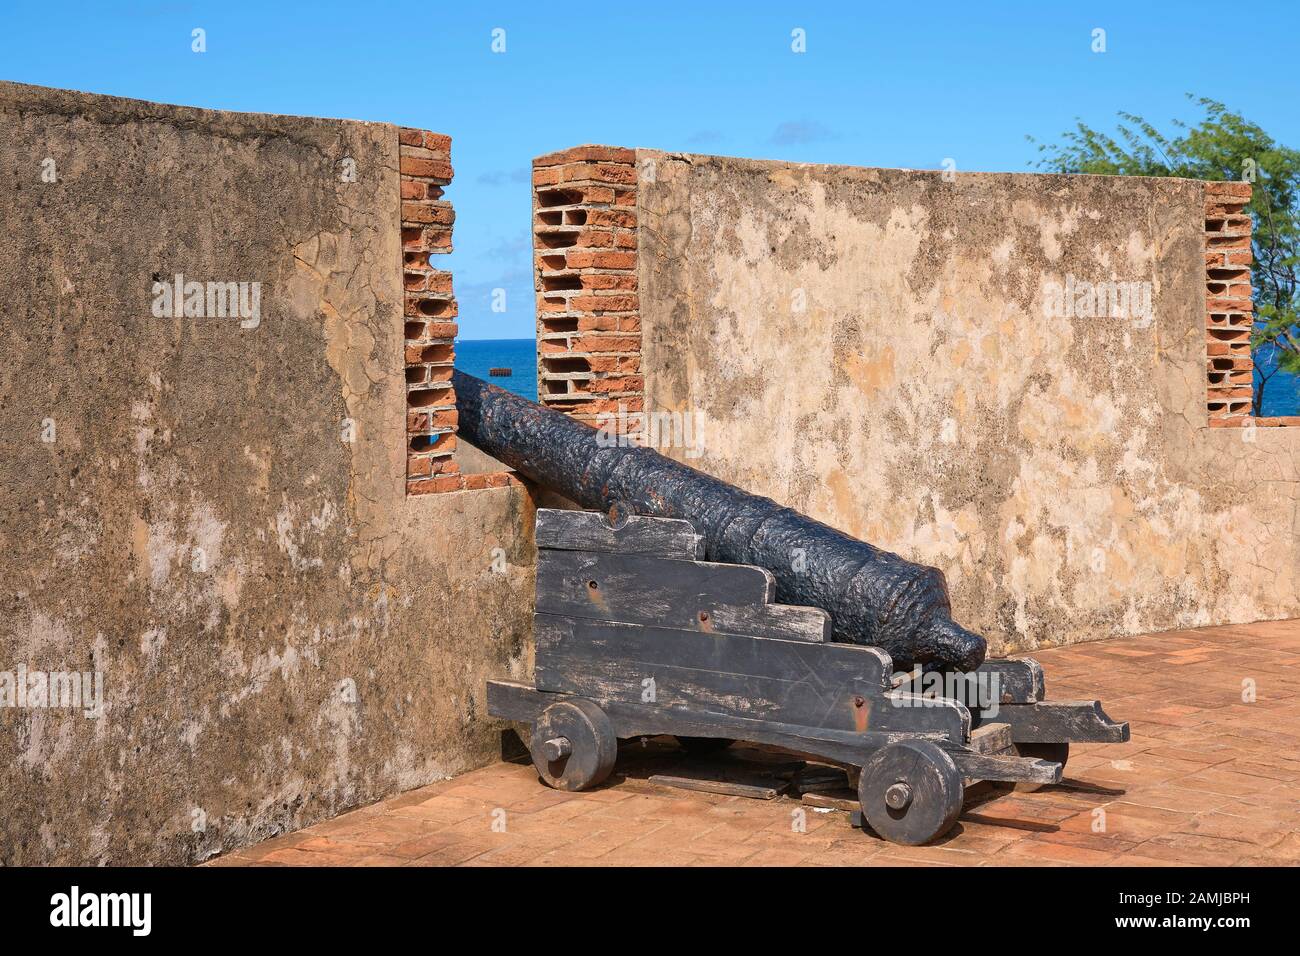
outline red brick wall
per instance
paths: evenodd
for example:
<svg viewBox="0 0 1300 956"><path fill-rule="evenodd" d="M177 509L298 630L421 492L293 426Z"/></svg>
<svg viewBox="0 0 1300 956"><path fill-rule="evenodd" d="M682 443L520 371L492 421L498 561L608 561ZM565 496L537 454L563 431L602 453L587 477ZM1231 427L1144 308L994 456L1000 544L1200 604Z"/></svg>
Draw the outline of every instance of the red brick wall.
<svg viewBox="0 0 1300 956"><path fill-rule="evenodd" d="M443 199L444 189L452 179L449 136L404 127L399 133L402 244L405 293L404 312L407 395L407 490L413 494L448 489L457 484L457 464L451 457L455 450L456 401L450 382L454 351L457 309L450 273L433 267L430 256L451 252L454 212L449 202Z"/></svg>
<svg viewBox="0 0 1300 956"><path fill-rule="evenodd" d="M1252 185L1242 182L1206 182L1204 186L1207 284L1207 402L1209 425L1216 427L1243 425L1251 413L1253 369L1250 340L1253 317L1251 282L1251 218L1245 207L1251 197Z"/></svg>
<svg viewBox="0 0 1300 956"><path fill-rule="evenodd" d="M640 434L644 399L636 257L637 225L635 152L629 149L587 145L537 158L533 167L533 215L538 337L538 389L540 402L595 425L601 412L631 416L617 419L621 432Z"/></svg>
<svg viewBox="0 0 1300 956"><path fill-rule="evenodd" d="M453 177L449 136L405 127L399 131L399 149L404 287L405 367L407 386L407 494L420 494L503 486L511 479L504 473L461 474L455 457L457 416L454 390L451 384L458 311L450 273L433 267L431 256L451 252L455 212L442 195Z"/></svg>
<svg viewBox="0 0 1300 956"><path fill-rule="evenodd" d="M1252 196L1252 184L1244 182L1205 182L1207 293L1207 337L1208 415L1211 427L1270 426L1300 425L1300 416L1276 417L1252 417L1253 361L1250 345L1250 334L1254 318L1251 282L1252 246L1252 220L1246 207Z"/></svg>

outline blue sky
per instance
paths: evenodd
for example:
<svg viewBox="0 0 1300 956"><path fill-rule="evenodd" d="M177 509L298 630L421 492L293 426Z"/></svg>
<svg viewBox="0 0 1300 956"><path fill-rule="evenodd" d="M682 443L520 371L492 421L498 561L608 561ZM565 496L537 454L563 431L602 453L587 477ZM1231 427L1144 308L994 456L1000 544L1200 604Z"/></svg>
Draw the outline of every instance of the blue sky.
<svg viewBox="0 0 1300 956"><path fill-rule="evenodd" d="M1295 67L1300 49L1300 3L1272 3L761 3L538 3L242 2L0 2L0 78L210 108L355 118L428 128L452 135L456 178L448 194L457 209L456 250L446 261L455 274L463 338L529 337L533 334L528 167L533 155L585 142L855 165L937 168L950 156L960 170L1025 171L1035 154L1025 135L1051 139L1079 119L1105 125L1123 108L1159 122L1196 116L1184 93L1218 98L1262 125L1283 143L1300 147L1300 124ZM489 311L491 289L506 288L507 312ZM207 53L191 52L191 29L207 30ZM791 30L805 30L806 53L792 53ZM505 29L506 52L491 52L493 28ZM1106 53L1093 53L1093 30L1106 30ZM1255 37L1268 43L1266 56L1249 46Z"/></svg>

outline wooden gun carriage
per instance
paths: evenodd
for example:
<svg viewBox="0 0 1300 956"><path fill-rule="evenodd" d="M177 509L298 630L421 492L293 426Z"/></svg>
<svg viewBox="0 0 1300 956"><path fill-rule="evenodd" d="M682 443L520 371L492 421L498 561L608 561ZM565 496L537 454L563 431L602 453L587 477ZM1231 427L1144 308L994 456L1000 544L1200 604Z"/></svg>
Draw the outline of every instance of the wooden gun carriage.
<svg viewBox="0 0 1300 956"><path fill-rule="evenodd" d="M736 740L778 746L859 771L858 794L865 822L886 840L915 845L937 838L951 828L962 808L965 783L976 780L1059 783L1070 742L1124 742L1130 737L1127 723L1112 722L1097 702L1046 700L1043 670L1031 659L988 660L978 669L945 682L958 692L950 697L914 692L917 675L894 675L890 656L878 648L830 641L831 619L822 609L774 604L774 576L758 566L702 562L700 539L690 521L632 515L613 521L597 512L542 509L537 512L536 657L535 686L489 681L488 708L493 716L531 724L530 752L542 781L556 789L580 790L600 784L614 768L619 739L673 734L690 750L719 749Z"/></svg>

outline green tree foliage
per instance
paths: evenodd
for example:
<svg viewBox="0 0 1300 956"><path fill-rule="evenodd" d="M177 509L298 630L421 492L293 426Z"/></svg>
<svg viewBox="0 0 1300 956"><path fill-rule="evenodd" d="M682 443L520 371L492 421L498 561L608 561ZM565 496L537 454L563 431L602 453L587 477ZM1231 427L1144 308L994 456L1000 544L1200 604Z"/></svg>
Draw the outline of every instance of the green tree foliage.
<svg viewBox="0 0 1300 956"><path fill-rule="evenodd" d="M1254 220L1252 277L1256 307L1252 346L1256 359L1255 415L1260 415L1265 387L1276 370L1300 376L1300 152L1276 143L1261 127L1212 99L1194 99L1205 115L1195 127L1175 120L1173 135L1166 135L1142 117L1122 112L1113 136L1079 122L1056 143L1037 143L1040 158L1033 164L1046 172L1177 177L1215 181L1242 180L1254 182L1253 196L1248 208Z"/></svg>

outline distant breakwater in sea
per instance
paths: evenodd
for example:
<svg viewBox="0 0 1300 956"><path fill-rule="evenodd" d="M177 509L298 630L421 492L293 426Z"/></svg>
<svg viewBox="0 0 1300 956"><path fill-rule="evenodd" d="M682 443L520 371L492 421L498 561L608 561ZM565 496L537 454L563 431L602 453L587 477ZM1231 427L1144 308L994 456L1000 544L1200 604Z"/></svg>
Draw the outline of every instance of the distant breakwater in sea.
<svg viewBox="0 0 1300 956"><path fill-rule="evenodd" d="M504 389L533 401L537 401L537 383L536 366L537 362L536 339L522 339L476 340L457 340L455 347L455 366L462 371L488 381ZM495 368L509 368L513 373L507 377L490 377L490 371Z"/></svg>

